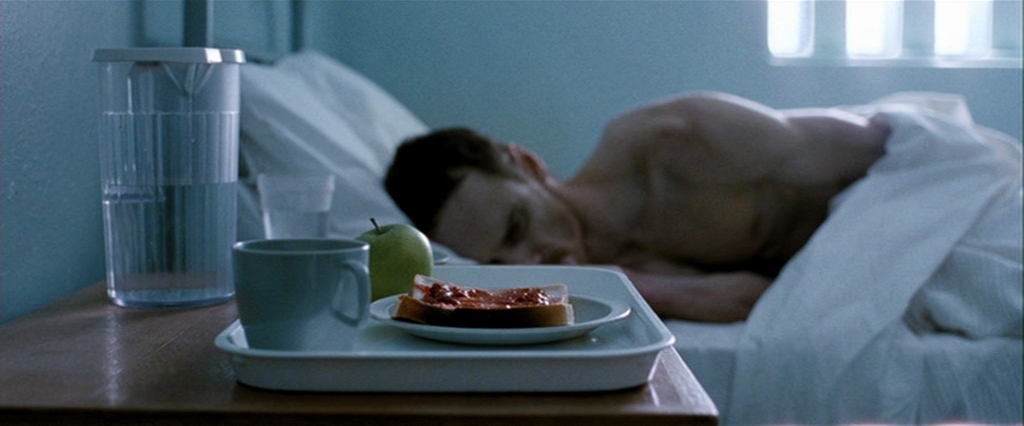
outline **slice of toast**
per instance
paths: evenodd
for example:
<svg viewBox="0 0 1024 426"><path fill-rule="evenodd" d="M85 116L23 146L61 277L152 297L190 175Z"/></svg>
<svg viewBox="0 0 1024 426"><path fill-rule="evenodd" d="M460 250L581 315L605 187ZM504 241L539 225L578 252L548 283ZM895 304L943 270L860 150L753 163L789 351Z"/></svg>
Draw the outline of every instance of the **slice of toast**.
<svg viewBox="0 0 1024 426"><path fill-rule="evenodd" d="M567 287L563 284L556 284L539 287L523 287L500 289L485 289L465 287L419 274L415 279L413 289L410 293L399 296L393 318L417 323L441 326L476 328L519 328L557 326L573 324L574 318L572 306L569 302Z"/></svg>

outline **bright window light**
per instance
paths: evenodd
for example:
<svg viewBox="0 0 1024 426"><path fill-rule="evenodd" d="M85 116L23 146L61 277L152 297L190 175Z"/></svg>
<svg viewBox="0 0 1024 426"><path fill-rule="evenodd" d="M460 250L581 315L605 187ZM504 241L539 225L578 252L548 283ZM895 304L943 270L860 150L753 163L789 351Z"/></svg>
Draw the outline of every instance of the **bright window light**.
<svg viewBox="0 0 1024 426"><path fill-rule="evenodd" d="M934 23L935 41L934 46L936 54L942 56L983 57L990 54L992 41L992 0L935 0L935 19Z"/></svg>
<svg viewBox="0 0 1024 426"><path fill-rule="evenodd" d="M903 0L846 0L846 50L849 57L872 57L876 58L895 57L900 54L902 45L903 13Z"/></svg>
<svg viewBox="0 0 1024 426"><path fill-rule="evenodd" d="M814 9L814 0L768 0L768 43L770 52L777 57L804 57L809 56L813 53Z"/></svg>

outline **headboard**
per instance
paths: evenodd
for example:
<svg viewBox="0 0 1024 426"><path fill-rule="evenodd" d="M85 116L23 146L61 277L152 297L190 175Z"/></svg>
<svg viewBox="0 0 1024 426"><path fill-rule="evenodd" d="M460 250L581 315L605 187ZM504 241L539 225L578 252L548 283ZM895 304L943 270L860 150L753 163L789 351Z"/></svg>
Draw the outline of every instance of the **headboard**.
<svg viewBox="0 0 1024 426"><path fill-rule="evenodd" d="M140 44L148 46L204 46L243 49L249 62L271 62L282 55L301 50L304 42L304 0L248 0L244 1L204 0L145 0L138 3L142 17L140 31L142 40Z"/></svg>

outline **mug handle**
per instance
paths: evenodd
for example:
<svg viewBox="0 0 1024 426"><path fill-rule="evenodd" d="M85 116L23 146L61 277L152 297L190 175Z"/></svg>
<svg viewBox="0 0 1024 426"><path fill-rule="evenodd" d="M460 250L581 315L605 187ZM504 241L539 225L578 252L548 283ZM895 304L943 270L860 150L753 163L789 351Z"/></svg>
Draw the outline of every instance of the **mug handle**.
<svg viewBox="0 0 1024 426"><path fill-rule="evenodd" d="M357 285L357 297L358 302L355 307L355 315L347 315L344 308L346 297L343 297L345 288L345 281L339 282L336 295L333 300L332 307L332 312L336 318L350 325L355 326L368 316L368 310L370 299L370 287L368 267L363 263L356 261L348 261L343 264L355 277L354 285Z"/></svg>

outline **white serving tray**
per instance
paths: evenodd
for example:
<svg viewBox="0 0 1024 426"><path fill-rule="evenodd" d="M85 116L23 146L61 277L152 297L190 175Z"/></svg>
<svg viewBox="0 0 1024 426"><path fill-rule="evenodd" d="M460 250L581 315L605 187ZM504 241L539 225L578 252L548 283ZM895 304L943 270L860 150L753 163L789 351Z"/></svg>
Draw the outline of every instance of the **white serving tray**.
<svg viewBox="0 0 1024 426"><path fill-rule="evenodd" d="M301 391L366 392L568 392L613 390L642 385L651 379L660 351L674 343L674 337L642 298L623 273L598 267L453 265L435 267L433 276L463 285L487 288L537 286L560 282L566 284L572 294L622 301L630 306L632 312L626 319L600 327L583 336L551 343L515 346L486 346L445 343L417 337L374 320L369 321L355 342L353 350L344 352L296 352L249 349L242 328L237 321L217 336L215 343L219 350L229 353L238 381L258 388Z"/></svg>

